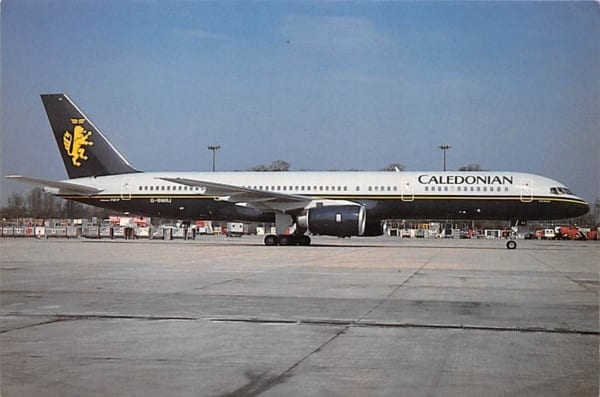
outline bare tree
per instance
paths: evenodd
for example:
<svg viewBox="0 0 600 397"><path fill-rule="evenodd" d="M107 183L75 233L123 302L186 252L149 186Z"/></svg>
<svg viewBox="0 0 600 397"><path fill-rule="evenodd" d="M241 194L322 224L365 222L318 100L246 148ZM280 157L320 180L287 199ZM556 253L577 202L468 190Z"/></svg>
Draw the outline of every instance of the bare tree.
<svg viewBox="0 0 600 397"><path fill-rule="evenodd" d="M287 171L291 168L291 164L283 160L274 160L270 165L266 165L262 164L254 166L248 169L251 171Z"/></svg>
<svg viewBox="0 0 600 397"><path fill-rule="evenodd" d="M43 204L44 194L42 188L37 187L29 190L26 196L27 215L38 217L43 211Z"/></svg>
<svg viewBox="0 0 600 397"><path fill-rule="evenodd" d="M459 168L458 171L488 171L484 169L479 165L479 164L469 164Z"/></svg>
<svg viewBox="0 0 600 397"><path fill-rule="evenodd" d="M26 213L27 209L26 205L26 201L23 196L24 195L14 192L9 195L7 202L7 206L2 208L1 213L3 218L13 218L22 217Z"/></svg>
<svg viewBox="0 0 600 397"><path fill-rule="evenodd" d="M384 168L380 170L383 171L403 171L405 170L405 166L401 163L390 163Z"/></svg>
<svg viewBox="0 0 600 397"><path fill-rule="evenodd" d="M51 194L44 193L42 188L34 188L23 194L14 192L10 194L7 203L5 207L0 208L0 214L2 218L20 218L27 217L47 219L58 218L105 218L110 214L114 214L115 212L85 204L59 198Z"/></svg>

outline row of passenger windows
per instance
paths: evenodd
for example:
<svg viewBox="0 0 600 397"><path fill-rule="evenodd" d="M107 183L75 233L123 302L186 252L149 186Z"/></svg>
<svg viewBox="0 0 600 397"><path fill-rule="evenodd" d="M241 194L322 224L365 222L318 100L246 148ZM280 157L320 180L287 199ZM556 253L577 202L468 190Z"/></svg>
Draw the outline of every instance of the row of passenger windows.
<svg viewBox="0 0 600 397"><path fill-rule="evenodd" d="M445 191L445 192L450 191L455 192L453 191L462 192L482 192L480 191L488 192L486 191L493 192L495 191L500 192L503 190L508 193L509 189L507 186L503 188L500 186L495 187L491 186L489 188L486 186L442 186L437 186L437 191ZM436 187L434 186L430 187L425 185L425 191L436 191Z"/></svg>
<svg viewBox="0 0 600 397"><path fill-rule="evenodd" d="M150 185L148 186L138 186L138 190L141 191L198 191L201 189L198 187L193 187L181 185L173 186L169 185L165 185L155 186Z"/></svg>
<svg viewBox="0 0 600 397"><path fill-rule="evenodd" d="M257 185L253 186L244 186L242 187L255 190L274 191L319 192L325 191L334 192L348 191L348 186L333 186L313 185L291 186L264 186ZM494 190L498 192L502 191L502 187L472 186L431 186L433 187L425 186L425 191L443 191L472 192L476 191L493 192ZM200 187L194 187L183 185L160 185L156 186L150 185L138 186L138 191L200 191ZM396 192L399 190L398 186L368 186L367 191L386 192ZM361 191L360 186L356 186L355 191ZM504 191L508 191L509 187L503 187Z"/></svg>
<svg viewBox="0 0 600 397"><path fill-rule="evenodd" d="M303 192L306 191L348 191L348 186L341 186L305 185L287 186L283 185L271 186L247 185L242 187L255 190L276 191L299 191ZM356 185L356 191L360 191L360 187Z"/></svg>

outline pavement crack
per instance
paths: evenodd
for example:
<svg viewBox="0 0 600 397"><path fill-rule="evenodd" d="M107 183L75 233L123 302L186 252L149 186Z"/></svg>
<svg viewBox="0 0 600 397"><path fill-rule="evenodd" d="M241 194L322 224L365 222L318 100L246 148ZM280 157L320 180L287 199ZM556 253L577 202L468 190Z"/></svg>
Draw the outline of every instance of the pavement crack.
<svg viewBox="0 0 600 397"><path fill-rule="evenodd" d="M194 290L203 290L216 286L227 284L233 282L237 282L242 281L248 277L246 276L244 277L239 277L215 282L204 285L203 286L194 288Z"/></svg>
<svg viewBox="0 0 600 397"><path fill-rule="evenodd" d="M365 321L364 317L358 320L328 319L274 319L254 317L247 318L239 317L219 317L209 318L185 316L145 316L100 314L96 315L88 314L55 314L49 320L14 328L0 330L0 334L23 329L67 321L90 320L111 320L115 319L128 320L151 321L205 321L215 323L243 323L256 324L342 327L339 331L288 369L291 370L311 355L321 350L352 327L363 328L413 328L447 330L468 330L477 331L500 332L539 333L552 334L589 335L599 336L600 331L591 329L561 328L553 328L541 326L532 326L528 327L516 326L461 324L392 322L372 321ZM47 314L39 314L1 313L0 317L41 318L49 318Z"/></svg>
<svg viewBox="0 0 600 397"><path fill-rule="evenodd" d="M280 376L271 377L264 373L255 373L251 371L246 371L245 375L248 380L246 384L231 392L220 394L217 397L252 397L257 396L277 385L285 382L290 376Z"/></svg>
<svg viewBox="0 0 600 397"><path fill-rule="evenodd" d="M247 318L212 318L208 321L226 323L224 322L239 323L293 325L307 325L320 326L343 327L343 329L332 338L313 351L312 353L322 349L326 345L352 327L361 328L395 328L399 329L404 328L430 329L445 330L463 330L497 332L509 332L532 333L583 335L600 335L600 331L594 330L563 328L535 327L499 326L456 324L413 323L366 321L357 322L352 320L304 319L297 320L275 319Z"/></svg>
<svg viewBox="0 0 600 397"><path fill-rule="evenodd" d="M535 256L531 253L527 254L535 261L539 263L552 270L556 274L564 278L577 285L581 289L599 296L599 292L595 286L600 282L597 280L580 280L573 278L561 271L551 264Z"/></svg>
<svg viewBox="0 0 600 397"><path fill-rule="evenodd" d="M380 307L386 302L399 290L405 285L426 266L432 261L436 254L434 254L427 260L417 269L410 274L405 280L392 289L388 295L368 310L354 322L356 323L360 322L374 311Z"/></svg>
<svg viewBox="0 0 600 397"><path fill-rule="evenodd" d="M293 364L279 375L270 379L262 388L258 389L257 393L251 393L246 389L248 386L238 390L232 394L226 396L255 396L267 390L273 386L284 382L292 376L292 372L304 362L312 356L322 351L331 343L344 334L349 329L358 324L373 311L379 307L384 303L416 274L428 264L429 264L435 255L433 255L411 274L401 283L394 288L386 297L371 308L356 320L344 323L329 323L320 322L321 324L326 325L343 326L333 336L322 343L313 350L304 356ZM256 319L249 319L249 322L256 322ZM313 321L309 324L318 324L319 322ZM304 321L299 323L307 324L310 322ZM254 385L251 381L248 385Z"/></svg>
<svg viewBox="0 0 600 397"><path fill-rule="evenodd" d="M0 329L0 334L3 334L8 332L26 329L55 323L65 321L64 319L60 318L54 318L49 320L27 325L1 330Z"/></svg>
<svg viewBox="0 0 600 397"><path fill-rule="evenodd" d="M143 320L154 321L167 320L176 321L180 320L187 321L197 321L201 318L186 316L162 316L140 315L107 314L55 314L47 315L49 314L23 313L2 313L0 317L5 317L10 316L26 318L47 317L53 317L53 320L43 322L19 328L12 328L17 329L27 328L33 326L47 324L62 321L87 320L121 319L126 320Z"/></svg>

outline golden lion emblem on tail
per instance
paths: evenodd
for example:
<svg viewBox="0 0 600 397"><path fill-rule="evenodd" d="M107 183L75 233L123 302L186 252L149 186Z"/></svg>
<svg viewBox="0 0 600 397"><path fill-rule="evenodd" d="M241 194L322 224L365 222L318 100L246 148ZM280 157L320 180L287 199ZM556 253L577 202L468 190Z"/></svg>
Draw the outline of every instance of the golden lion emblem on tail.
<svg viewBox="0 0 600 397"><path fill-rule="evenodd" d="M63 141L64 147L68 155L71 157L73 165L77 167L81 166L81 162L78 160L87 160L88 158L85 153L85 146L92 146L93 142L88 139L92 133L91 131L86 131L83 125L85 123L85 119L71 119L71 123L74 125L73 132L67 131L63 134Z"/></svg>

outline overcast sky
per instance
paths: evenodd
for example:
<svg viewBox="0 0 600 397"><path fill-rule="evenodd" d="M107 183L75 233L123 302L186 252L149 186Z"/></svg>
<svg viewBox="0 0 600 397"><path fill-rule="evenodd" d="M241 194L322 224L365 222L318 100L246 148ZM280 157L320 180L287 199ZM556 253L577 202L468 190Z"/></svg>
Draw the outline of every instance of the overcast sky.
<svg viewBox="0 0 600 397"><path fill-rule="evenodd" d="M40 100L40 93L66 92L137 168L144 170L210 170L213 162L207 145L222 145L217 154L217 170L241 170L280 158L292 164L292 170L380 169L392 162L402 162L409 171L442 169L442 152L436 146L449 143L448 169L478 162L484 169L532 172L560 180L590 202L599 196L600 108L600 8L596 2L218 2L138 0L80 1L2 0L1 7L1 175L18 174L61 180L67 177ZM11 191L23 191L27 186L1 178L2 204Z"/></svg>

